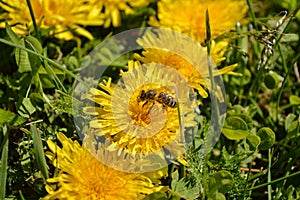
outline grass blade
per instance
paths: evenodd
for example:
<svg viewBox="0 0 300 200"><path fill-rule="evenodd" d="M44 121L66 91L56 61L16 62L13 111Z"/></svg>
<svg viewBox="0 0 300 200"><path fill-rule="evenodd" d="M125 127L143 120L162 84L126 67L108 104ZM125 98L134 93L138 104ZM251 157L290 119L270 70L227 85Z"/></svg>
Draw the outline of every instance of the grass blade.
<svg viewBox="0 0 300 200"><path fill-rule="evenodd" d="M42 142L42 140L39 132L35 125L31 125L31 130L33 141L35 157L36 157L37 163L38 168L41 170L44 180L48 178L48 171L45 156L43 147Z"/></svg>
<svg viewBox="0 0 300 200"><path fill-rule="evenodd" d="M8 149L8 136L7 127L5 126L3 126L4 141L4 145L3 146L1 159L0 174L1 174L0 179L0 200L1 200L5 199L6 185L7 171L7 167Z"/></svg>
<svg viewBox="0 0 300 200"><path fill-rule="evenodd" d="M272 182L271 181L271 174L272 160L272 156L271 149L268 149L268 183ZM272 186L270 183L267 187L268 191L268 199L271 200L272 198Z"/></svg>
<svg viewBox="0 0 300 200"><path fill-rule="evenodd" d="M33 9L31 3L31 1L30 0L26 0L30 13L32 20L33 24L38 40L41 41L41 38L38 27L36 23L36 22Z"/></svg>

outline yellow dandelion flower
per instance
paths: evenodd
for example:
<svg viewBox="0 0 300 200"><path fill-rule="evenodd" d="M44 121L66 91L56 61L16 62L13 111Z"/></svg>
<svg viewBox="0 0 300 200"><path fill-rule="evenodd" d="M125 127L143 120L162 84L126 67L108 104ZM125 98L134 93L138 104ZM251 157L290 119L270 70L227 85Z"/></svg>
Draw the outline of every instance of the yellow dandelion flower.
<svg viewBox="0 0 300 200"><path fill-rule="evenodd" d="M43 199L70 199L103 200L119 199L120 200L130 200L143 199L146 195L160 190L163 186L155 186L149 178L141 174L134 174L116 170L100 162L96 157L98 155L102 156L102 151L101 147L94 155L84 146L80 146L78 142L69 139L61 133L58 133L58 138L62 144L62 149L55 144L51 140L47 141L49 147L52 153L48 152L47 156L50 158L54 166L58 168L58 173L56 177L47 179L48 184L45 188L49 194ZM112 163L114 159L113 157L107 157Z"/></svg>
<svg viewBox="0 0 300 200"><path fill-rule="evenodd" d="M143 63L159 63L170 67L178 71L193 88L199 91L200 95L205 98L209 96L203 87L208 88L210 87L209 80L209 73L206 49L199 44L179 35L172 31L161 31L158 29L155 33L149 32L137 40L137 43L146 50L141 53L143 55L135 54L135 58ZM217 64L218 65L225 59L224 54L228 43L225 41L212 45L211 56L214 62L212 63L213 67ZM214 68L212 73L215 75L225 74L225 73L238 75L237 73L231 72L237 67L237 63L220 69Z"/></svg>
<svg viewBox="0 0 300 200"><path fill-rule="evenodd" d="M134 12L133 8L135 7L144 6L148 5L150 1L146 0L99 0L95 1L97 6L100 11L102 11L104 19L105 19L104 24L103 24L105 28L108 28L111 24L115 27L117 27L121 25L121 14L123 11L126 15L133 14Z"/></svg>
<svg viewBox="0 0 300 200"><path fill-rule="evenodd" d="M186 34L199 42L204 42L206 35L206 11L208 8L210 19L210 23L211 33L213 38L222 34L226 31L230 30L235 28L235 24L242 19L247 11L247 6L245 0L226 0L222 1L216 0L162 0L158 2L158 8L157 19L153 15L149 20L149 24L153 26L169 28Z"/></svg>
<svg viewBox="0 0 300 200"><path fill-rule="evenodd" d="M115 85L111 83L111 78L106 84L102 83L99 85L102 90L92 88L87 98L102 106L100 107L85 107L83 112L97 116L90 122L90 127L97 130L95 134L104 136L110 141L114 143L116 147L128 153L145 155L152 154L160 154L165 150L169 152L175 159L184 153L184 127L192 127L196 125L194 118L194 109L197 105L191 97L193 93L192 89L179 73L173 69L157 64L150 64L147 66L129 63L129 71L123 72L121 80ZM168 95L169 99L159 99L161 94Z"/></svg>
<svg viewBox="0 0 300 200"><path fill-rule="evenodd" d="M58 1L48 0L31 0L31 2L35 18L37 23L42 29L55 28L54 30L49 33L55 34L55 37L66 40L70 40L74 38L74 36L71 31L88 38L89 39L93 39L92 35L80 25L86 26L87 25L93 26L96 25L103 25L103 19L95 9L93 9L93 4L88 1L84 0L62 0ZM8 22L12 26L12 28L17 34L24 35L28 34L28 30L32 25L32 21L28 6L26 1L10 0L4 0L0 2L0 6L5 12L0 15L0 20L4 20ZM0 23L0 28L5 26L4 22Z"/></svg>

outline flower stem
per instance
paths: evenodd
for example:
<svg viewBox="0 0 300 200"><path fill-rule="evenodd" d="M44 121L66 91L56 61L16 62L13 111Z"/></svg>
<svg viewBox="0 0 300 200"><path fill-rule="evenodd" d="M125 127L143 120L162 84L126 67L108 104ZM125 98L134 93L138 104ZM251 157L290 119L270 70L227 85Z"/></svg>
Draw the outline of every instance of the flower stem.
<svg viewBox="0 0 300 200"><path fill-rule="evenodd" d="M33 24L36 34L38 40L41 41L41 38L38 27L36 23L36 22L33 9L31 3L31 1L30 0L26 0L30 13L32 20Z"/></svg>
<svg viewBox="0 0 300 200"><path fill-rule="evenodd" d="M296 172L287 176L282 177L266 183L262 184L259 185L248 189L249 190L253 190L263 187L279 182L285 180L294 176L300 175L300 171Z"/></svg>

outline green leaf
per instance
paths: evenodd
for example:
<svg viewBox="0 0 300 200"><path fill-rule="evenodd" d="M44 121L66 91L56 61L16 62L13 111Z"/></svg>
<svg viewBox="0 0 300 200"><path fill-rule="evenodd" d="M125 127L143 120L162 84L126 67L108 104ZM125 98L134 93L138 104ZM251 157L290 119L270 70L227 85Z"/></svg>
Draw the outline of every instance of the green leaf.
<svg viewBox="0 0 300 200"><path fill-rule="evenodd" d="M16 62L19 68L18 70L20 73L29 72L33 71L32 72L33 75L36 74L36 73L41 65L40 58L33 54L21 49L17 48L15 52L15 56ZM41 45L39 41L35 38L31 36L27 36L29 37L23 38L17 43L20 45L34 51L38 53L42 53L43 50Z"/></svg>
<svg viewBox="0 0 300 200"><path fill-rule="evenodd" d="M6 32L9 37L13 43L18 44L19 40L20 40L18 36L13 32L11 28L7 22L5 22Z"/></svg>
<svg viewBox="0 0 300 200"><path fill-rule="evenodd" d="M55 88L55 83L54 85L52 79L47 75L49 74L40 74L39 76L41 84L42 84L43 88L47 89L54 88Z"/></svg>
<svg viewBox="0 0 300 200"><path fill-rule="evenodd" d="M8 134L6 125L2 127L2 129L4 136L4 144L2 150L1 160L0 173L1 174L0 179L0 200L5 199L6 187L7 172L8 150Z"/></svg>
<svg viewBox="0 0 300 200"><path fill-rule="evenodd" d="M46 68L46 70L44 67L40 67L38 71L39 77L41 82L43 86L43 88L55 88L55 83L54 85L53 80L55 81L54 75L57 76L58 80L63 80L64 74L65 74L64 72L60 70L55 68L50 71L50 67L47 62L45 62Z"/></svg>
<svg viewBox="0 0 300 200"><path fill-rule="evenodd" d="M299 120L297 120L293 121L291 125L288 130L288 137L297 137L298 135L299 132L300 134L300 117Z"/></svg>
<svg viewBox="0 0 300 200"><path fill-rule="evenodd" d="M295 95L291 95L289 98L290 104L295 105L300 105L300 97L299 97Z"/></svg>
<svg viewBox="0 0 300 200"><path fill-rule="evenodd" d="M245 122L246 122L247 125L249 130L251 130L253 126L253 122L251 118L247 115L239 113L235 114L230 116L235 116L239 117Z"/></svg>
<svg viewBox="0 0 300 200"><path fill-rule="evenodd" d="M43 50L41 43L35 37L31 36L27 36L25 39L25 45L27 48L32 50L38 53L42 54ZM41 61L39 57L30 53L28 53L29 57L30 64L31 66L33 76L34 75L36 74L41 65Z"/></svg>
<svg viewBox="0 0 300 200"><path fill-rule="evenodd" d="M281 39L281 42L295 42L299 41L299 35L297 34L290 33L287 33L283 34L283 35Z"/></svg>
<svg viewBox="0 0 300 200"><path fill-rule="evenodd" d="M31 127L30 129L32 134L34 150L35 155L37 163L38 168L39 168L42 173L44 179L45 181L48 177L48 173L46 161L44 151L41 137L40 132L36 127L35 125L31 125Z"/></svg>
<svg viewBox="0 0 300 200"><path fill-rule="evenodd" d="M233 176L229 172L225 170L221 170L221 171L216 172L210 180L209 184L212 192L215 193L215 191L218 191L224 194L225 194L232 189L234 181L234 180Z"/></svg>
<svg viewBox="0 0 300 200"><path fill-rule="evenodd" d="M37 107L43 108L44 103L44 99L42 98L40 94L34 92L30 94L29 97L32 104L36 107L39 106Z"/></svg>
<svg viewBox="0 0 300 200"><path fill-rule="evenodd" d="M248 125L241 117L237 116L228 116L225 121L224 126L222 130L222 132L226 138L230 139L231 140L238 140L246 138L249 132L248 127Z"/></svg>
<svg viewBox="0 0 300 200"><path fill-rule="evenodd" d="M17 48L15 51L15 56L16 62L19 68L18 69L18 70L20 73L29 72L32 70L30 65L28 53L25 51ZM23 37L17 44L25 47L25 41Z"/></svg>
<svg viewBox="0 0 300 200"><path fill-rule="evenodd" d="M19 97L21 98L25 96L27 92L28 88L30 85L32 81L32 77L31 74L27 73L23 73L19 79L19 80L16 81L17 84L15 89L20 91L19 93Z"/></svg>
<svg viewBox="0 0 300 200"><path fill-rule="evenodd" d="M253 134L250 133L247 137L246 139L247 143L250 147L250 150L254 151L258 148L258 144L259 145L261 141L260 137L255 134L251 133Z"/></svg>
<svg viewBox="0 0 300 200"><path fill-rule="evenodd" d="M25 121L26 123L26 119L12 112L2 109L0 109L0 123L1 127L4 123L8 123L10 125L14 126L18 126L24 123Z"/></svg>
<svg viewBox="0 0 300 200"><path fill-rule="evenodd" d="M265 84L268 89L273 89L277 87L279 83L279 79L276 73L272 72L274 73L269 73L265 76L264 81Z"/></svg>
<svg viewBox="0 0 300 200"><path fill-rule="evenodd" d="M172 178L171 187L173 190L176 186L177 182L179 178L179 174L177 170L172 173Z"/></svg>
<svg viewBox="0 0 300 200"><path fill-rule="evenodd" d="M291 127L293 122L296 120L297 116L295 114L291 113L286 117L285 124L285 129L288 133Z"/></svg>
<svg viewBox="0 0 300 200"><path fill-rule="evenodd" d="M42 97L44 92L43 91L43 86L41 82L40 77L37 73L36 75L32 77L32 82L36 87L38 92Z"/></svg>
<svg viewBox="0 0 300 200"><path fill-rule="evenodd" d="M36 109L32 104L30 100L30 98L24 98L22 101L22 103L18 110L18 112L22 117L29 118L31 114L33 114L36 110Z"/></svg>
<svg viewBox="0 0 300 200"><path fill-rule="evenodd" d="M224 196L225 195L219 192L216 192L212 194L213 195L208 196L208 200L226 200L226 197Z"/></svg>
<svg viewBox="0 0 300 200"><path fill-rule="evenodd" d="M271 129L267 127L264 127L258 130L257 135L261 138L261 142L259 146L258 147L259 150L266 150L270 148L274 145L275 141L275 134L272 129Z"/></svg>
<svg viewBox="0 0 300 200"><path fill-rule="evenodd" d="M80 64L79 66L79 62L75 56L70 56L68 59L67 63L70 68L71 69L75 69L79 68Z"/></svg>
<svg viewBox="0 0 300 200"><path fill-rule="evenodd" d="M180 197L185 199L187 200L191 200L195 199L199 196L199 192L201 192L197 189L199 188L188 186L187 182L183 179L178 180L179 178L179 176L178 171L176 171L172 173L172 179L171 186L173 191L177 193Z"/></svg>

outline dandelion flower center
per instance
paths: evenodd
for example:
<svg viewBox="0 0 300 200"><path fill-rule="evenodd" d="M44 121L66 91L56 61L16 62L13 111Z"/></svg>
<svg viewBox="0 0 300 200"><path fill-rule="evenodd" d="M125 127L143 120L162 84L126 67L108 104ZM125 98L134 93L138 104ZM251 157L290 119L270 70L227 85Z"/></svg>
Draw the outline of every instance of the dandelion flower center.
<svg viewBox="0 0 300 200"><path fill-rule="evenodd" d="M99 91L91 90L92 94L87 97L103 106L97 112L91 108L85 108L85 112L98 115L90 122L91 128L97 129L98 135L103 135L112 142L119 148L130 153L136 153L147 154L156 152L160 152L164 148L168 149L170 144L173 148L167 151L178 151L183 152L181 137L179 113L186 118L187 123L183 126L194 126L194 108L197 104L188 98L192 89L182 76L175 70L159 64L152 63L147 65L138 66L135 68L124 73L118 83L113 86L109 84L99 86L110 94L101 97L96 94L103 94Z"/></svg>
<svg viewBox="0 0 300 200"><path fill-rule="evenodd" d="M137 89L131 97L129 101L129 114L131 118L133 124L137 126L138 128L142 129L137 137L141 138L144 137L149 137L154 135L164 128L167 122L167 119L178 112L177 107L173 106L177 103L175 95L171 94L171 91L165 87L161 87L160 85L154 84L147 84Z"/></svg>

